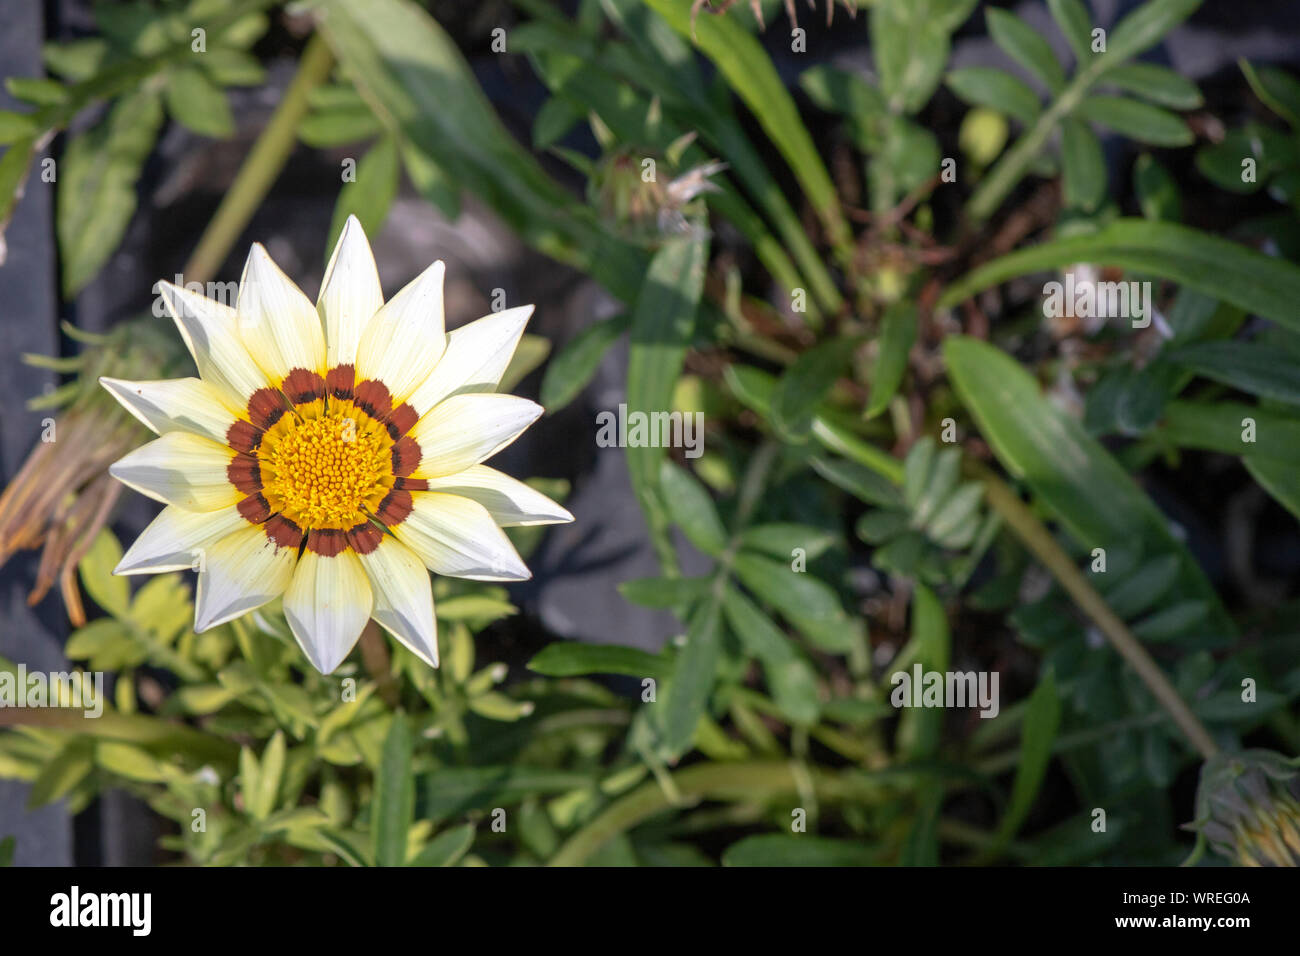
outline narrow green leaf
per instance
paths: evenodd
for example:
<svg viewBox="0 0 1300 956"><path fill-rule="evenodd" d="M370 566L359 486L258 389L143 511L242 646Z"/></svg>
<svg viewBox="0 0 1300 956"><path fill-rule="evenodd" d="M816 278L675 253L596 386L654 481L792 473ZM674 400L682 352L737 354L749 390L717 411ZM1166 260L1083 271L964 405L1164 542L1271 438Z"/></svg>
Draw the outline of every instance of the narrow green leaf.
<svg viewBox="0 0 1300 956"><path fill-rule="evenodd" d="M1047 0L1048 7L1059 28L1073 51L1079 64L1084 64L1092 57L1091 46L1091 34L1092 26L1088 10L1080 0Z"/></svg>
<svg viewBox="0 0 1300 956"><path fill-rule="evenodd" d="M1149 63L1129 63L1107 71L1102 81L1104 85L1109 85L1158 105L1181 111L1199 108L1203 103L1203 98L1195 84L1169 68Z"/></svg>
<svg viewBox="0 0 1300 956"><path fill-rule="evenodd" d="M734 560L735 571L747 588L763 601L775 607L811 640L823 649L841 653L849 650L855 645L859 632L858 624L845 613L835 593L828 585L811 575L793 570L789 563L780 563L753 553L741 552Z"/></svg>
<svg viewBox="0 0 1300 956"><path fill-rule="evenodd" d="M916 582L912 604L912 639L898 656L912 663L921 663L924 672L947 672L951 656L951 640L945 611L935 594L922 583ZM941 737L945 714L944 709L922 708L906 708L901 712L896 741L898 751L908 759L915 760L933 756L937 751Z"/></svg>
<svg viewBox="0 0 1300 956"><path fill-rule="evenodd" d="M947 85L959 98L970 105L983 106L1000 112L1016 120L1025 126L1032 126L1040 111L1040 103L1036 94L1022 81L1002 70L984 67L970 67L950 71L947 76Z"/></svg>
<svg viewBox="0 0 1300 956"><path fill-rule="evenodd" d="M535 672L550 677L568 677L595 674L617 674L641 678L663 676L666 666L661 658L638 649L614 645L587 644L575 641L567 641L550 644L530 660L527 666Z"/></svg>
<svg viewBox="0 0 1300 956"><path fill-rule="evenodd" d="M476 827L472 824L465 824L436 835L407 865L426 867L441 867L454 866L469 850L473 845Z"/></svg>
<svg viewBox="0 0 1300 956"><path fill-rule="evenodd" d="M1292 357L1263 345L1239 341L1216 341L1192 344L1166 353L1168 359L1213 380L1252 394L1275 399L1293 405L1300 405L1300 368Z"/></svg>
<svg viewBox="0 0 1300 956"><path fill-rule="evenodd" d="M176 69L168 78L164 93L168 113L178 122L199 135L222 139L233 135L235 128L234 118L224 91L202 70L196 67Z"/></svg>
<svg viewBox="0 0 1300 956"><path fill-rule="evenodd" d="M814 413L850 360L855 343L851 340L831 338L802 353L780 378L771 398L771 414L773 425L786 440L794 442L806 442Z"/></svg>
<svg viewBox="0 0 1300 956"><path fill-rule="evenodd" d="M722 638L719 601L715 600L704 603L696 610L688 627L685 646L678 651L671 679L664 691L660 753L667 759L674 760L688 750L698 722L705 714L713 685L721 651Z"/></svg>
<svg viewBox="0 0 1300 956"><path fill-rule="evenodd" d="M625 581L618 585L619 592L631 603L650 608L675 608L691 604L701 599L707 594L712 582L712 577L691 578L647 578Z"/></svg>
<svg viewBox="0 0 1300 956"><path fill-rule="evenodd" d="M995 8L987 8L986 21L989 33L996 44L1009 56L1043 83L1048 90L1054 93L1058 92L1064 84L1064 72L1056 55L1039 32L1014 14Z"/></svg>
<svg viewBox="0 0 1300 956"><path fill-rule="evenodd" d="M357 164L355 181L343 183L333 213L327 250L332 250L349 215L357 215L367 235L376 236L381 230L397 192L399 181L399 161L397 144L393 137L385 136L376 142Z"/></svg>
<svg viewBox="0 0 1300 956"><path fill-rule="evenodd" d="M383 745L382 756L376 777L371 819L374 857L378 866L402 866L406 861L408 833L414 817L415 784L412 768L413 742L408 717L399 711L394 715Z"/></svg>
<svg viewBox="0 0 1300 956"><path fill-rule="evenodd" d="M1182 197L1176 181L1164 166L1147 153L1142 153L1134 163L1134 190L1144 217L1150 220L1178 221L1181 217Z"/></svg>
<svg viewBox="0 0 1300 956"><path fill-rule="evenodd" d="M543 378L540 393L540 401L549 414L553 414L567 405L578 396L594 376L606 352L631 325L631 317L626 312L597 322L583 330L550 361Z"/></svg>
<svg viewBox="0 0 1300 956"><path fill-rule="evenodd" d="M1127 98L1103 95L1087 97L1076 109L1074 115L1082 119L1098 123L1137 141L1157 146L1174 147L1189 145L1195 139L1184 121L1175 114L1161 108Z"/></svg>
<svg viewBox="0 0 1300 956"><path fill-rule="evenodd" d="M727 535L714 504L705 487L685 470L670 461L663 461L660 471L660 483L669 516L680 528L690 542L706 554L717 557L726 549Z"/></svg>
<svg viewBox="0 0 1300 956"><path fill-rule="evenodd" d="M788 637L746 597L737 589L729 588L724 598L723 609L731 631L750 653L762 663L774 701L784 714L796 724L810 725L817 721L820 709L816 678L812 669L794 649Z"/></svg>
<svg viewBox="0 0 1300 956"><path fill-rule="evenodd" d="M1262 487L1280 504L1300 521L1300 469L1296 465L1251 455L1243 456L1243 463L1249 472Z"/></svg>
<svg viewBox="0 0 1300 956"><path fill-rule="evenodd" d="M1107 173L1101 143L1085 122L1075 119L1067 119L1062 124L1062 152L1064 187L1064 199L1067 206L1089 212L1094 211L1105 198L1107 187Z"/></svg>
<svg viewBox="0 0 1300 956"><path fill-rule="evenodd" d="M997 832L997 840L1002 846L1016 835L1027 817L1039 792L1051 758L1052 748L1060 723L1062 709L1053 674L1048 670L1030 696L1022 726L1020 754L1010 800Z"/></svg>
<svg viewBox="0 0 1300 956"><path fill-rule="evenodd" d="M900 301L890 306L882 317L878 351L872 374L870 398L864 414L864 418L872 418L883 411L897 392L907 368L909 354L916 337L917 329L917 309L915 303L910 301Z"/></svg>
<svg viewBox="0 0 1300 956"><path fill-rule="evenodd" d="M878 851L871 845L861 841L843 840L805 834L799 835L763 834L743 838L724 850L722 861L725 867L830 867L869 866L878 862Z"/></svg>
<svg viewBox="0 0 1300 956"><path fill-rule="evenodd" d="M837 534L818 527L794 523L770 523L747 528L741 533L740 542L742 547L761 552L780 559L793 560L795 549L801 550L807 560L813 560L837 544L839 538Z"/></svg>
<svg viewBox="0 0 1300 956"><path fill-rule="evenodd" d="M1202 0L1150 0L1122 19L1109 33L1105 57L1116 64L1135 56L1158 43L1168 32L1188 17L1200 6Z"/></svg>
<svg viewBox="0 0 1300 956"><path fill-rule="evenodd" d="M1300 465L1300 421L1243 403L1224 401L1213 402L1171 401L1165 408L1162 432L1167 439L1177 445L1220 452L1225 454L1275 460L1293 466Z"/></svg>

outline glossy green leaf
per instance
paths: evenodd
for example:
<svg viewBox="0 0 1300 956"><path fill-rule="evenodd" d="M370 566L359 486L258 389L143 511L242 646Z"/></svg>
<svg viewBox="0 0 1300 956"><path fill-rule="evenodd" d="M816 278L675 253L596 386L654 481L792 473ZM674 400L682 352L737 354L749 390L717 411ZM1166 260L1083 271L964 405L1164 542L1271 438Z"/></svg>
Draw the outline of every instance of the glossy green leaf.
<svg viewBox="0 0 1300 956"><path fill-rule="evenodd" d="M835 593L827 584L807 573L794 571L789 562L782 563L748 552L742 552L735 557L734 567L739 578L756 597L776 608L811 640L824 649L834 652L845 652L853 647L859 634L859 625L845 613Z"/></svg>
<svg viewBox="0 0 1300 956"><path fill-rule="evenodd" d="M1177 445L1214 451L1232 455L1271 459L1300 467L1300 421L1243 403L1224 401L1213 402L1172 401L1166 407L1161 430L1166 439Z"/></svg>
<svg viewBox="0 0 1300 956"><path fill-rule="evenodd" d="M911 664L920 663L924 672L947 672L951 656L951 641L946 614L936 595L923 584L916 582L912 603L912 639L899 654ZM933 756L939 747L946 709L918 708L911 707L901 710L896 742L899 753L909 759L918 759Z"/></svg>

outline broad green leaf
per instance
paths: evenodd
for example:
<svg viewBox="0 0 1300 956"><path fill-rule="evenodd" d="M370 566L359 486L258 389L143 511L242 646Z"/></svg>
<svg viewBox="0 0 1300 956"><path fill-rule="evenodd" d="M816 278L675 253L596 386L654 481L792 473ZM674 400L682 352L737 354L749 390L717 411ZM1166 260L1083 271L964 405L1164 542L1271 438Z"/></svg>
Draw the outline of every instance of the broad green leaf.
<svg viewBox="0 0 1300 956"><path fill-rule="evenodd" d="M1085 122L1074 119L1066 119L1062 124L1062 151L1064 199L1067 206L1089 212L1094 211L1106 197L1107 173L1101 143Z"/></svg>
<svg viewBox="0 0 1300 956"><path fill-rule="evenodd" d="M1200 6L1202 0L1150 0L1123 18L1109 33L1105 55L1108 62L1120 63L1144 51L1157 43L1171 30L1188 17Z"/></svg>
<svg viewBox="0 0 1300 956"><path fill-rule="evenodd" d="M687 629L685 646L678 651L671 678L664 690L665 700L658 705L664 708L659 726L661 730L660 753L665 759L675 760L688 750L699 720L705 715L721 653L722 637L721 612L720 603L716 599L705 603L695 610Z"/></svg>
<svg viewBox="0 0 1300 956"><path fill-rule="evenodd" d="M905 300L891 305L883 315L877 355L873 369L869 402L864 413L864 418L871 418L881 413L888 405L900 386L907 367L909 354L916 337L917 327L917 311L915 303Z"/></svg>
<svg viewBox="0 0 1300 956"><path fill-rule="evenodd" d="M1196 85L1171 69L1151 63L1130 63L1115 68L1106 72L1102 81L1104 85L1109 85L1158 105L1181 111L1199 108L1203 104L1203 99Z"/></svg>
<svg viewBox="0 0 1300 956"><path fill-rule="evenodd" d="M1151 558L1164 554L1177 554L1180 564L1179 585L1171 599L1196 598L1207 601L1209 619L1228 634L1235 631L1210 584L1184 544L1174 536L1168 519L1158 510L1119 463L1071 417L1044 398L1035 379L1017 361L991 345L968 337L952 337L945 342L944 355L954 386L964 405L971 411L1002 465L1031 488L1041 503L1088 549L1115 547L1140 540Z"/></svg>
<svg viewBox="0 0 1300 956"><path fill-rule="evenodd" d="M169 76L164 92L168 112L176 121L199 135L222 139L233 135L235 128L234 118L224 92L204 71L196 67L180 68Z"/></svg>
<svg viewBox="0 0 1300 956"><path fill-rule="evenodd" d="M1079 0L1047 0L1048 7L1053 17L1072 50L1079 64L1083 64L1091 60L1091 20L1086 6Z"/></svg>
<svg viewBox="0 0 1300 956"><path fill-rule="evenodd" d="M1174 147L1189 145L1194 139L1192 132L1181 118L1167 110L1132 99L1103 95L1095 95L1087 98L1076 109L1074 115L1082 119L1098 123L1137 141L1157 146Z"/></svg>
<svg viewBox="0 0 1300 956"><path fill-rule="evenodd" d="M731 845L723 854L722 861L725 866L740 867L826 867L869 866L878 862L879 855L875 848L863 841L843 840L804 834L797 835L763 834L744 838Z"/></svg>
<svg viewBox="0 0 1300 956"><path fill-rule="evenodd" d="M599 645L568 641L554 643L545 648L530 660L527 666L537 673L550 677L567 677L594 674L619 674L641 678L662 676L666 671L663 659L638 649L614 645Z"/></svg>
<svg viewBox="0 0 1300 956"><path fill-rule="evenodd" d="M548 365L541 384L540 401L549 414L553 414L569 404L586 386L594 376L606 352L630 326L631 318L626 312L613 317L598 321L584 329L553 358Z"/></svg>
<svg viewBox="0 0 1300 956"><path fill-rule="evenodd" d="M469 850L473 844L476 827L472 824L465 824L436 835L410 862L409 866L438 867L454 866Z"/></svg>
<svg viewBox="0 0 1300 956"><path fill-rule="evenodd" d="M1234 242L1177 224L1120 218L1092 233L1054 240L1011 253L975 269L947 289L940 300L940 307L949 307L983 289L1013 277L1065 267L1082 262L1124 268L1164 278L1272 320L1292 330L1300 331L1300 315L1294 305L1300 301L1300 267L1262 254Z"/></svg>
<svg viewBox="0 0 1300 956"><path fill-rule="evenodd" d="M358 162L355 171L355 181L343 183L333 212L329 239L325 248L332 251L349 215L356 215L368 236L377 236L381 230L397 192L399 181L399 162L397 142L390 136L385 136L376 142Z"/></svg>
<svg viewBox="0 0 1300 956"><path fill-rule="evenodd" d="M117 619L127 618L129 612L130 598L129 580L125 577L113 575L113 570L122 559L123 553L119 543L111 531L105 529L100 531L78 566L81 581L89 594L102 609Z"/></svg>
<svg viewBox="0 0 1300 956"><path fill-rule="evenodd" d="M720 556L727 546L727 535L714 504L705 487L685 470L670 461L663 461L660 471L660 484L669 516L693 545L714 558Z"/></svg>
<svg viewBox="0 0 1300 956"><path fill-rule="evenodd" d="M1040 111L1040 104L1037 95L1022 81L1002 70L985 67L969 67L949 71L946 82L949 88L961 99L970 105L986 107L1005 114L1026 126L1032 126Z"/></svg>
<svg viewBox="0 0 1300 956"><path fill-rule="evenodd" d="M861 132L868 133L872 128L873 122L886 113L886 104L879 91L859 75L827 64L819 64L800 73L799 84L817 106L825 110L838 112L849 118Z"/></svg>
<svg viewBox="0 0 1300 956"><path fill-rule="evenodd" d="M650 608L672 608L688 605L703 598L707 593L712 582L712 577L692 578L648 578L625 581L618 586L619 592L631 603Z"/></svg>
<svg viewBox="0 0 1300 956"><path fill-rule="evenodd" d="M1200 375L1249 393L1278 400L1293 405L1300 405L1300 367L1292 357L1260 344L1238 341L1215 341L1192 344L1165 354L1170 361L1196 371Z"/></svg>
<svg viewBox="0 0 1300 956"><path fill-rule="evenodd" d="M1064 72L1057 57L1048 43L1037 30L1015 15L996 8L987 8L986 21L989 34L996 44L1009 56L1043 83L1046 88L1053 93L1058 92L1064 84Z"/></svg>
<svg viewBox="0 0 1300 956"><path fill-rule="evenodd" d="M409 720L404 713L399 712L393 716L384 744L379 768L376 774L371 816L371 826L374 857L378 866L402 866L406 861L408 833L414 817L415 783L412 769L413 743Z"/></svg>
<svg viewBox="0 0 1300 956"><path fill-rule="evenodd" d="M71 139L59 168L60 181L57 193L57 228L62 264L64 297L71 298L87 284L114 253L136 208L136 182L155 141L164 116L158 93L147 89L122 97L97 126Z"/></svg>

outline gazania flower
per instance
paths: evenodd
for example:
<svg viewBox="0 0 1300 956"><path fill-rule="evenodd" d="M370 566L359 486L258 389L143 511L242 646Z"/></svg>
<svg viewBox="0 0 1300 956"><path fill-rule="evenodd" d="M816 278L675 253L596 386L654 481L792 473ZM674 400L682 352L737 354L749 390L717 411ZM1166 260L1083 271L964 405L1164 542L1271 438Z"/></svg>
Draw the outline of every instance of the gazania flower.
<svg viewBox="0 0 1300 956"><path fill-rule="evenodd" d="M199 371L199 378L138 382L102 378L102 385L159 436L109 468L118 481L167 505L124 555L116 574L198 569L195 630L202 632L281 597L287 622L312 665L329 674L345 659L371 617L432 667L438 658L430 572L485 581L523 580L531 575L500 527L572 521L572 515L550 499L482 462L513 441L543 411L537 404L516 396L493 394L534 307L512 308L444 333L443 262L436 262L385 304L371 250L357 219L349 218L328 265L316 307L276 266L259 243L249 252L235 309L164 282L161 291Z"/></svg>

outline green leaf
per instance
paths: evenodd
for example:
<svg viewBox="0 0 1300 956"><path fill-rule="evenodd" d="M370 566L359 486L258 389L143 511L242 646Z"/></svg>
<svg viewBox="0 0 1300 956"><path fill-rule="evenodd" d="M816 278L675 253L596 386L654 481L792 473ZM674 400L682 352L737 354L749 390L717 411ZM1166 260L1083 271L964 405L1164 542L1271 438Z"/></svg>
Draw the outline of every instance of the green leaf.
<svg viewBox="0 0 1300 956"><path fill-rule="evenodd" d="M448 175L441 165L431 156L403 140L400 145L403 166L411 183L424 199L440 210L446 218L453 221L459 219L461 208L459 186Z"/></svg>
<svg viewBox="0 0 1300 956"><path fill-rule="evenodd" d="M1176 182L1165 167L1148 154L1142 153L1134 163L1134 189L1144 217L1151 220L1177 221L1181 218L1182 198Z"/></svg>
<svg viewBox="0 0 1300 956"><path fill-rule="evenodd" d="M779 379L770 399L772 423L786 440L794 442L806 442L814 413L848 363L855 343L851 340L831 338L803 352Z"/></svg>
<svg viewBox="0 0 1300 956"><path fill-rule="evenodd" d="M705 715L721 652L722 641L720 604L716 599L704 603L695 612L687 629L685 646L678 651L671 678L664 691L666 700L662 702L660 753L665 759L675 760L688 750L699 720Z"/></svg>
<svg viewBox="0 0 1300 956"><path fill-rule="evenodd" d="M256 820L265 820L274 810L284 772L286 753L285 737L282 731L277 730L268 743L261 758L255 784L244 794L246 811Z"/></svg>
<svg viewBox="0 0 1300 956"><path fill-rule="evenodd" d="M770 523L747 528L741 533L740 542L742 547L757 551L780 559L793 560L795 549L802 550L807 560L813 560L837 544L840 536L822 528L796 523Z"/></svg>
<svg viewBox="0 0 1300 956"><path fill-rule="evenodd" d="M950 35L969 15L975 4L969 0L931 4L917 4L907 0L881 0L872 5L869 27L874 62L890 112L913 114L925 105L938 87L950 51Z"/></svg>
<svg viewBox="0 0 1300 956"><path fill-rule="evenodd" d="M951 337L945 342L944 357L958 395L975 416L982 433L1006 469L1029 485L1039 499L1086 549L1116 547L1125 542L1142 541L1149 559L1164 554L1177 554L1181 567L1180 584L1172 598L1198 598L1208 602L1210 620L1230 634L1236 631L1211 586L1184 544L1173 535L1168 519L1154 506L1121 465L1073 419L1044 398L1035 379L1011 357L991 345L968 337Z"/></svg>
<svg viewBox="0 0 1300 956"><path fill-rule="evenodd" d="M1285 120L1293 129L1300 129L1300 81L1282 69L1270 66L1255 67L1243 58L1239 63L1241 69L1253 91L1266 106Z"/></svg>
<svg viewBox="0 0 1300 956"><path fill-rule="evenodd" d="M57 191L57 228L62 265L64 297L71 298L87 284L114 253L136 208L136 182L152 149L164 115L157 92L143 90L120 98L100 124L70 140L60 167L60 187Z"/></svg>
<svg viewBox="0 0 1300 956"><path fill-rule="evenodd" d="M1053 745L1060 723L1062 709L1053 674L1049 669L1029 698L1022 726L1020 753L1010 800L999 826L996 839L999 846L1004 846L1017 833L1027 817L1039 792L1051 758Z"/></svg>
<svg viewBox="0 0 1300 956"><path fill-rule="evenodd" d="M782 563L748 552L742 552L735 557L734 569L746 587L763 601L775 607L820 647L834 653L843 653L853 648L859 635L858 625L844 612L834 591L825 583L805 572L794 571L788 562Z"/></svg>
<svg viewBox="0 0 1300 956"><path fill-rule="evenodd" d="M1081 65L1091 59L1091 32L1092 26L1088 10L1080 0L1046 0L1051 14L1075 55L1077 62Z"/></svg>
<svg viewBox="0 0 1300 956"><path fill-rule="evenodd" d="M1243 464L1255 480L1280 504L1300 520L1300 469L1294 465L1272 459L1249 455L1242 458Z"/></svg>
<svg viewBox="0 0 1300 956"><path fill-rule="evenodd" d="M1264 345L1238 341L1215 341L1192 344L1166 353L1168 359L1213 380L1252 394L1275 399L1293 405L1300 405L1300 368L1294 358Z"/></svg>
<svg viewBox="0 0 1300 956"><path fill-rule="evenodd" d="M235 130L234 119L224 91L199 68L191 67L180 69L171 74L164 89L164 95L168 113L179 123L199 135L222 139L232 136Z"/></svg>
<svg viewBox="0 0 1300 956"><path fill-rule="evenodd" d="M1171 69L1151 63L1129 63L1107 71L1102 82L1161 106L1176 110L1189 110L1199 108L1203 103L1203 99L1196 85Z"/></svg>
<svg viewBox="0 0 1300 956"><path fill-rule="evenodd" d="M300 121L297 132L300 139L306 145L320 149L328 149L365 141L380 135L384 130L382 123L364 103L359 102L354 104L340 105L314 110Z"/></svg>
<svg viewBox="0 0 1300 956"><path fill-rule="evenodd" d="M599 645L568 641L554 643L545 648L528 662L528 669L548 677L568 677L595 674L618 674L642 678L664 676L665 664L662 658L637 649L615 645Z"/></svg>
<svg viewBox="0 0 1300 956"><path fill-rule="evenodd" d="M567 98L552 95L538 111L533 124L532 137L534 148L543 149L564 138L568 133L583 117L582 111L574 106Z"/></svg>
<svg viewBox="0 0 1300 956"><path fill-rule="evenodd" d="M897 392L907 368L909 354L917 334L917 308L914 302L903 300L891 305L882 316L878 350L871 378L870 400L864 413L864 418L872 418L883 411Z"/></svg>
<svg viewBox="0 0 1300 956"><path fill-rule="evenodd" d="M381 760L376 777L371 819L374 858L379 866L402 866L406 861L408 834L414 815L414 777L412 769L413 742L408 717L399 711L393 717L383 745Z"/></svg>
<svg viewBox="0 0 1300 956"><path fill-rule="evenodd" d="M1062 124L1062 150L1064 199L1067 206L1087 212L1093 211L1105 200L1107 187L1107 173L1101 143L1085 122L1075 119L1066 119Z"/></svg>
<svg viewBox="0 0 1300 956"><path fill-rule="evenodd" d="M946 672L951 658L951 640L945 611L935 594L923 584L916 582L912 605L912 639L898 656L910 663L921 663L924 672ZM941 740L945 713L944 709L922 708L906 708L901 712L895 747L906 759L915 760L934 756Z"/></svg>
<svg viewBox="0 0 1300 956"><path fill-rule="evenodd" d="M540 402L546 409L548 414L553 414L570 403L584 389L594 376L606 352L631 325L631 317L626 312L597 322L583 330L550 361L543 378L540 391Z"/></svg>
<svg viewBox="0 0 1300 956"><path fill-rule="evenodd" d="M1200 6L1202 0L1147 0L1149 1L1122 19L1109 33L1105 56L1108 62L1116 63L1133 57L1158 43L1168 32L1188 17Z"/></svg>
<svg viewBox="0 0 1300 956"><path fill-rule="evenodd" d="M1043 83L1046 88L1053 93L1058 92L1064 84L1064 72L1056 55L1039 32L1014 14L995 8L988 8L986 12L986 22L990 36L1004 52Z"/></svg>
<svg viewBox="0 0 1300 956"><path fill-rule="evenodd" d="M970 105L983 106L1005 114L1026 126L1032 126L1040 111L1040 104L1037 95L1022 81L1002 70L984 67L971 67L949 71L946 84L959 98Z"/></svg>
<svg viewBox="0 0 1300 956"><path fill-rule="evenodd" d="M1092 233L1054 240L1011 253L975 269L947 289L939 301L939 307L949 307L983 289L1017 276L1060 268L1082 262L1124 268L1164 278L1264 317L1295 331L1300 331L1300 315L1294 305L1300 301L1300 267L1262 254L1234 242L1176 224L1120 218Z"/></svg>
<svg viewBox="0 0 1300 956"><path fill-rule="evenodd" d="M385 221L399 185L399 160L397 143L393 137L385 136L376 142L357 164L355 172L355 181L343 183L333 213L327 250L333 249L349 215L356 215L368 236L377 236Z"/></svg>
<svg viewBox="0 0 1300 956"><path fill-rule="evenodd" d="M565 793L594 787L595 781L591 774L517 765L501 766L442 767L422 776L420 784L419 816L437 821L474 810L514 804L533 794Z"/></svg>
<svg viewBox="0 0 1300 956"><path fill-rule="evenodd" d="M703 598L707 593L712 582L712 577L691 578L647 578L625 581L618 585L619 592L631 603L650 608L675 608L689 605Z"/></svg>
<svg viewBox="0 0 1300 956"><path fill-rule="evenodd" d="M724 597L723 607L729 627L748 652L762 663L774 701L783 713L795 724L810 725L816 723L820 710L816 677L811 667L798 655L787 636L743 594L730 587Z"/></svg>
<svg viewBox="0 0 1300 956"><path fill-rule="evenodd" d="M1295 466L1300 465L1300 421L1242 403L1225 401L1211 402L1171 401L1165 408L1162 431L1165 438L1177 445L1215 451L1238 456L1249 454L1253 458L1267 458ZM1254 423L1254 441L1247 441L1247 422Z"/></svg>
<svg viewBox="0 0 1300 956"><path fill-rule="evenodd" d="M409 866L438 867L454 866L469 850L473 845L476 827L472 824L465 824L439 834L424 847L410 862Z"/></svg>
<svg viewBox="0 0 1300 956"><path fill-rule="evenodd" d="M1157 146L1174 147L1189 145L1194 139L1192 132L1180 117L1161 108L1127 98L1103 95L1095 95L1087 98L1076 108L1074 115L1082 119L1098 123L1137 141Z"/></svg>
<svg viewBox="0 0 1300 956"><path fill-rule="evenodd" d="M728 847L721 860L725 866L740 867L825 867L870 866L878 861L878 852L870 845L861 841L841 840L804 834L798 835L764 834L744 838Z"/></svg>
<svg viewBox="0 0 1300 956"><path fill-rule="evenodd" d="M127 577L113 575L113 570L122 559L123 553L119 543L111 531L105 529L100 531L78 566L81 581L88 593L104 611L121 620L128 616L130 601L130 589Z"/></svg>
<svg viewBox="0 0 1300 956"><path fill-rule="evenodd" d="M718 558L726 548L727 534L718 516L716 507L704 486L682 468L669 461L663 461L660 471L660 484L670 517L692 544L706 554Z"/></svg>

